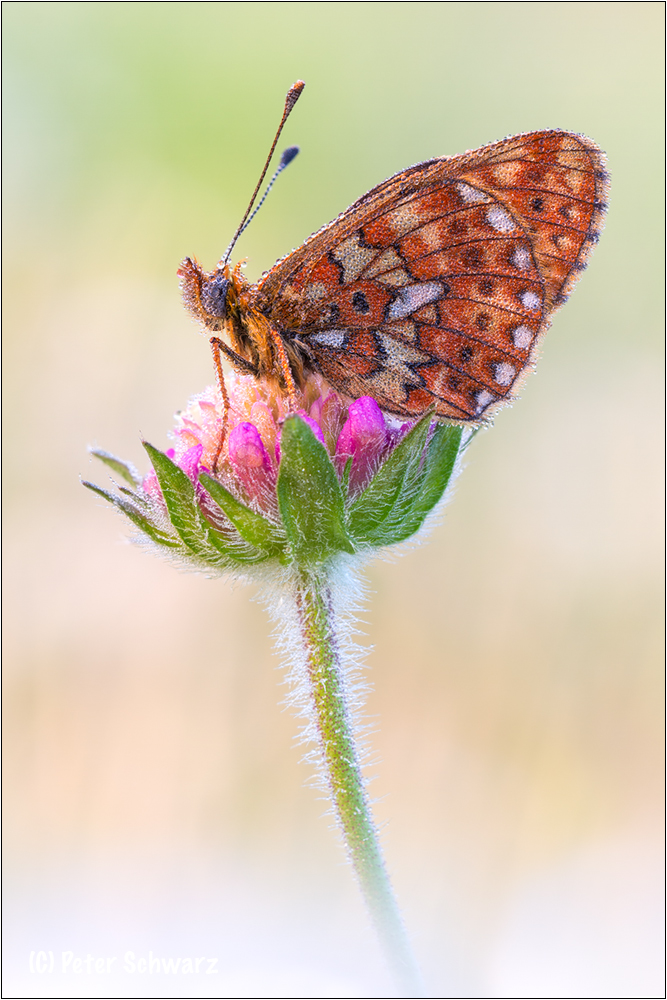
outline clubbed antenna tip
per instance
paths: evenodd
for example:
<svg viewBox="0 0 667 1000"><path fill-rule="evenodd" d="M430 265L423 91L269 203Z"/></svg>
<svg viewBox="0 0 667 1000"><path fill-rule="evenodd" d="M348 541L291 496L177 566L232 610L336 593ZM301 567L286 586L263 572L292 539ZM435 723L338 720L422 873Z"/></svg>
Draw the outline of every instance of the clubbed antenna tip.
<svg viewBox="0 0 667 1000"><path fill-rule="evenodd" d="M282 154L278 166L265 191L261 199L250 216L244 224L239 234L239 236L244 232L264 203L277 178L284 169L289 165L299 152L299 147L293 146L285 149Z"/></svg>
<svg viewBox="0 0 667 1000"><path fill-rule="evenodd" d="M286 97L285 110L286 116L290 113L294 105L300 96L305 86L303 81L300 80L295 82L289 90Z"/></svg>
<svg viewBox="0 0 667 1000"><path fill-rule="evenodd" d="M288 117L305 86L304 81L297 81L292 85L287 94L284 107L283 115L268 156L263 170L245 214L233 238L218 266L220 267L226 264L237 240L254 216L261 205L278 175L298 153L298 147L289 147L282 155L280 164L265 193L260 203L251 215L251 211L260 188L266 174L281 132Z"/></svg>
<svg viewBox="0 0 667 1000"><path fill-rule="evenodd" d="M298 154L301 149L297 146L292 146L285 149L282 154L280 160L280 169L284 169Z"/></svg>

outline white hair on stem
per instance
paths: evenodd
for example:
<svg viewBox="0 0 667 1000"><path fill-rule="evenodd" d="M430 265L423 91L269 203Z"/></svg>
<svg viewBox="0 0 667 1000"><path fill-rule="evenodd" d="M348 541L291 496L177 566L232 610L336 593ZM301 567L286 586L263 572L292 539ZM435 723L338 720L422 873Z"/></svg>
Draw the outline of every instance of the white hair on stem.
<svg viewBox="0 0 667 1000"><path fill-rule="evenodd" d="M424 996L420 978L384 862L362 768L367 752L361 720L367 684L361 673L362 650L352 638L364 592L353 557L338 555L321 566L295 568L283 575L282 587L266 588L262 598L277 626L274 632L275 643L287 667L291 690L287 700L302 722L301 742L313 746L305 759L315 764L315 779L329 799L351 863L389 961L408 996Z"/></svg>
<svg viewBox="0 0 667 1000"><path fill-rule="evenodd" d="M374 727L364 716L365 702L371 686L365 674L365 659L368 649L357 642L355 636L359 634L360 615L368 596L367 585L359 573L360 557L341 554L332 559L323 570L316 571L319 585L328 595L327 608L330 628L335 641L336 665L340 680L349 731L355 746L358 765L362 768L370 763L369 735ZM331 782L325 761L309 669L309 649L304 637L298 602L299 574L291 568L279 574L270 582L265 578L262 589L256 599L265 606L274 625L273 633L274 645L286 672L285 683L290 688L283 702L301 723L301 729L296 739L297 744L307 749L302 760L314 766L313 784L326 794L327 800L331 802ZM371 779L365 776L364 785ZM339 818L332 803L333 813Z"/></svg>

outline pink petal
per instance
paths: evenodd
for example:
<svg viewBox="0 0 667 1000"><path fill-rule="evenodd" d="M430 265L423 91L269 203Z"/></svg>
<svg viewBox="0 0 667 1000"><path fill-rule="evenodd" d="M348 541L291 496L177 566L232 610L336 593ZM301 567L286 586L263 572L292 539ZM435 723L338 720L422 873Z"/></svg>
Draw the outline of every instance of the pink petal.
<svg viewBox="0 0 667 1000"><path fill-rule="evenodd" d="M336 448L337 467L340 474L350 456L353 460L350 473L350 487L355 491L361 489L368 483L388 445L390 437L381 409L372 397L361 397L352 403L348 410L348 418L341 429Z"/></svg>

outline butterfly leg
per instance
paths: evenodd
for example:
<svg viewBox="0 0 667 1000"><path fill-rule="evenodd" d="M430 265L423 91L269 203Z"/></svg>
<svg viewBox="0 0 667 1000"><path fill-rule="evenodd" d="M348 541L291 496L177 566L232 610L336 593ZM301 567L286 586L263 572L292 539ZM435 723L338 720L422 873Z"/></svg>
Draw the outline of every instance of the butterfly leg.
<svg viewBox="0 0 667 1000"><path fill-rule="evenodd" d="M287 390L289 398L291 404L296 408L297 404L297 389L292 370L283 341L279 334L271 328L270 335Z"/></svg>
<svg viewBox="0 0 667 1000"><path fill-rule="evenodd" d="M255 367L245 359L238 355L221 340L217 337L211 337L210 340L216 372L217 382L223 405L223 411L222 425L218 447L215 454L212 471L215 475L226 437L229 410L230 406L229 397L227 392L221 360L221 353L225 354L235 366L256 376L258 373Z"/></svg>
<svg viewBox="0 0 667 1000"><path fill-rule="evenodd" d="M228 416L230 405L223 372L220 355L222 349L225 345L216 336L210 339L218 386L222 400L223 406L223 412L222 425L219 443L215 455L212 468L212 474L216 474L219 460L226 436Z"/></svg>
<svg viewBox="0 0 667 1000"><path fill-rule="evenodd" d="M257 378L259 375L259 369L245 358L237 353L218 337L211 337L210 340L214 356L214 360L218 373L221 369L220 353L223 353L233 365L236 368Z"/></svg>

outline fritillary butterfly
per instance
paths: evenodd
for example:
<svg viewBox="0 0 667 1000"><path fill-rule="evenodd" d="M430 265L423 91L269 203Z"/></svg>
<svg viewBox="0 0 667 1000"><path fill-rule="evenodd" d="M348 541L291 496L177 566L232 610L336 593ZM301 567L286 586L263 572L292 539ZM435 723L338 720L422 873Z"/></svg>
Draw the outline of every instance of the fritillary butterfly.
<svg viewBox="0 0 667 1000"><path fill-rule="evenodd" d="M276 377L287 391L302 383L305 373L316 369L336 389L348 397L373 396L384 410L403 418L416 418L432 408L437 418L475 424L484 421L501 405L511 400L535 359L537 347L555 311L566 300L600 235L608 185L604 154L585 136L559 130L545 130L516 135L459 156L436 158L408 168L375 187L264 274L258 284L250 284L224 260L209 274L188 257L181 266L185 303L210 331L226 333L232 348L214 336L213 341L238 368L260 377Z"/></svg>

